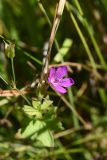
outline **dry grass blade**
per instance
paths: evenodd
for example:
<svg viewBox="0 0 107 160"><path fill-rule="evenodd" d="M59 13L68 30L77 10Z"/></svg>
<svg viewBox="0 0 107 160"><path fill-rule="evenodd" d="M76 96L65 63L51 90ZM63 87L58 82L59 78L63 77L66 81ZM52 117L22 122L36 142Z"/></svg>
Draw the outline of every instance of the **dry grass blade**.
<svg viewBox="0 0 107 160"><path fill-rule="evenodd" d="M23 91L15 89L10 89L12 90L0 90L0 97L5 97L18 96L27 94L31 91L27 90L21 90Z"/></svg>
<svg viewBox="0 0 107 160"><path fill-rule="evenodd" d="M51 32L49 40L49 46L48 44L47 54L44 62L42 71L41 80L40 79L41 84L45 83L47 80L48 69L50 57L52 47L55 37L57 31L61 18L64 8L66 0L60 0L58 4L56 6L55 16L54 19Z"/></svg>

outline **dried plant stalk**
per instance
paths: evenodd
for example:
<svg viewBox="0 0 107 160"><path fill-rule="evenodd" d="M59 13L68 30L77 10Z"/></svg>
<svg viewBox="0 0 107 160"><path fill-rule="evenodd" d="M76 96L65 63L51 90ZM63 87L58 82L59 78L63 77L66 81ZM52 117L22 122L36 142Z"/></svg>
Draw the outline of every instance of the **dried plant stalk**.
<svg viewBox="0 0 107 160"><path fill-rule="evenodd" d="M40 82L40 86L44 85L45 84L46 84L48 74L49 64L51 51L52 47L55 37L57 31L61 18L64 8L66 1L67 0L59 0L59 3L57 3L56 8L55 15L53 23L51 32L48 44L50 45L48 45L47 54L43 65L42 72Z"/></svg>

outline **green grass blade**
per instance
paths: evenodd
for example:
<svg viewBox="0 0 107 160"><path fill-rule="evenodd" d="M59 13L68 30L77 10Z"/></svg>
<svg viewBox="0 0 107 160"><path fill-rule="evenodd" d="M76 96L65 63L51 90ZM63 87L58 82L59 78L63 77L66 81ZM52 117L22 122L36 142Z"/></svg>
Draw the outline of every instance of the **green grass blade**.
<svg viewBox="0 0 107 160"><path fill-rule="evenodd" d="M71 18L76 29L83 44L86 51L88 57L93 67L93 69L96 69L96 67L94 59L89 48L85 38L76 20L71 10L68 2L66 3L66 7L70 15L70 19Z"/></svg>

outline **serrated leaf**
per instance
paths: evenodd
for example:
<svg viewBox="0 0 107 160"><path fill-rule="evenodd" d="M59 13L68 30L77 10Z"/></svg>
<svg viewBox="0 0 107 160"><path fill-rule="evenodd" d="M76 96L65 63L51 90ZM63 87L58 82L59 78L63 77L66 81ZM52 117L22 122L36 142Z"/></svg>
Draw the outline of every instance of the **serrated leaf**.
<svg viewBox="0 0 107 160"><path fill-rule="evenodd" d="M30 116L36 115L36 111L37 112L33 107L26 105L25 104L23 109L24 111L27 115L32 115Z"/></svg>
<svg viewBox="0 0 107 160"><path fill-rule="evenodd" d="M30 136L35 133L38 129L37 123L36 119L35 121L33 120L31 121L30 121L28 125L27 125L25 129L21 134L22 138L26 138Z"/></svg>
<svg viewBox="0 0 107 160"><path fill-rule="evenodd" d="M38 121L38 125L37 123L38 127L38 130L39 128L38 132L32 135L31 139L36 139L41 142L44 146L49 147L54 147L54 138L51 131L48 129L47 130L46 123L42 121Z"/></svg>
<svg viewBox="0 0 107 160"><path fill-rule="evenodd" d="M38 109L40 107L41 103L39 100L34 100L33 99L32 104L35 109Z"/></svg>
<svg viewBox="0 0 107 160"><path fill-rule="evenodd" d="M47 130L45 131L38 136L37 139L41 142L42 142L43 145L47 147L54 147L54 138L51 131Z"/></svg>
<svg viewBox="0 0 107 160"><path fill-rule="evenodd" d="M26 114L30 116L34 116L34 114L37 118L41 119L42 117L42 113L34 108L30 106L26 105L25 104L23 109Z"/></svg>
<svg viewBox="0 0 107 160"><path fill-rule="evenodd" d="M51 104L52 106L53 101L45 99L42 104L41 106L41 110L44 110L48 109Z"/></svg>
<svg viewBox="0 0 107 160"><path fill-rule="evenodd" d="M52 134L51 131L48 130L46 126L46 123L43 121L38 120L34 121L32 121L34 120L30 121L28 125L25 129L21 134L22 138L26 138L30 136L33 136L30 138L35 139L39 141L43 144L43 146L49 147L53 147L54 145L54 139Z"/></svg>

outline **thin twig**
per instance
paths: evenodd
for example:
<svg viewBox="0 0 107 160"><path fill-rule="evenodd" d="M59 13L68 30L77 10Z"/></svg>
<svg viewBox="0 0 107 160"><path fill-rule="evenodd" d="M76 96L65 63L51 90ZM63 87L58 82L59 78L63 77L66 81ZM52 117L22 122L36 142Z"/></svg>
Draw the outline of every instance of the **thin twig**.
<svg viewBox="0 0 107 160"><path fill-rule="evenodd" d="M29 90L21 90L23 91L15 89L10 89L12 90L0 90L0 97L5 97L18 96L27 94L31 91Z"/></svg>
<svg viewBox="0 0 107 160"><path fill-rule="evenodd" d="M90 130L92 128L89 129L85 128L81 126L82 127L76 128L72 128L59 132L54 135L54 138L57 139L61 137L63 137L76 132L78 131L85 130Z"/></svg>
<svg viewBox="0 0 107 160"><path fill-rule="evenodd" d="M101 80L102 78L100 74L101 73L95 72L94 71L92 67L93 66L89 64L87 65L73 62L64 62L60 64L53 64L49 65L49 68L54 67L62 66L66 66L77 67L77 68L80 72L82 68L94 74L97 78ZM103 66L99 65L96 65L96 68L100 69L107 70L106 68L100 68Z"/></svg>
<svg viewBox="0 0 107 160"><path fill-rule="evenodd" d="M66 105L67 106L71 109L71 110L77 117L84 126L86 128L90 128L90 125L85 122L85 121L79 114L72 106L66 99L63 95L60 95L60 94L56 92L57 94Z"/></svg>

